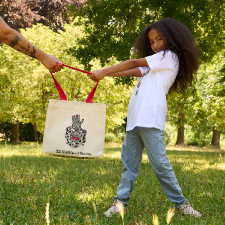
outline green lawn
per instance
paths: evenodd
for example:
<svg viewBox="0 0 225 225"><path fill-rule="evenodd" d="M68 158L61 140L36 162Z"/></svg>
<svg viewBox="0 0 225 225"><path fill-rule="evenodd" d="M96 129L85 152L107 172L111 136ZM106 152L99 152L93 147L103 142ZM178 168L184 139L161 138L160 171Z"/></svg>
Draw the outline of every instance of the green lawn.
<svg viewBox="0 0 225 225"><path fill-rule="evenodd" d="M0 144L0 224L46 224L45 214L46 208L46 203L50 202L50 224L122 224L119 216L112 218L105 218L103 214L112 203L120 178L123 165L120 158L120 147L114 147L106 146L103 158L87 159L59 157L46 155L42 153L42 146L35 143L24 144L13 146ZM191 203L195 209L200 211L203 215L201 219L192 218L188 216L181 216L176 212L172 220L171 224L178 225L189 224L204 225L225 224L225 152L190 151L182 150L168 150L167 155L173 167L178 180L185 196ZM157 214L161 225L166 224L166 215L167 211L173 204L167 200L148 161L146 153L144 153L138 176L134 190L131 196L130 204L127 208L127 214L125 215L124 224L152 224L152 215Z"/></svg>

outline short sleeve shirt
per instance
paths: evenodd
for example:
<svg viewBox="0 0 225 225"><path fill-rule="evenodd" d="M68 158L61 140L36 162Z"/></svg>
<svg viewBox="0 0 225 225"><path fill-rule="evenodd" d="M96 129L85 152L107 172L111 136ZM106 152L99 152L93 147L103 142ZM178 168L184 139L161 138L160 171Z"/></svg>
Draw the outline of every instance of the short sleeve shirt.
<svg viewBox="0 0 225 225"><path fill-rule="evenodd" d="M178 58L175 53L168 51L164 52L162 51L153 55L146 57L147 62L149 67L141 67L139 68L142 74L142 77L138 77L138 82L133 91L128 107L127 126L126 131L132 130L136 126L142 127L155 128L165 130L165 126L167 111L167 106L166 95L174 82L176 78L179 68L179 63Z"/></svg>

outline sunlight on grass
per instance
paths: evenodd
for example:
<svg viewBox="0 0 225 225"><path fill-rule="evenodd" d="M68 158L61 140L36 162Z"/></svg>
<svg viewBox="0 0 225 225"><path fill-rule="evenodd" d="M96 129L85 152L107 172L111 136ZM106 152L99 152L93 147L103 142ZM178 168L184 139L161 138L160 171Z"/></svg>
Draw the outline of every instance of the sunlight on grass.
<svg viewBox="0 0 225 225"><path fill-rule="evenodd" d="M221 164L222 163L217 163L213 165L207 164L206 164L202 166L202 170L212 169L217 170L225 170L225 163Z"/></svg>
<svg viewBox="0 0 225 225"><path fill-rule="evenodd" d="M46 206L46 212L45 216L47 225L50 225L49 212L49 203L47 203Z"/></svg>
<svg viewBox="0 0 225 225"><path fill-rule="evenodd" d="M122 220L122 224L124 225L124 212L125 214L124 210L124 206L122 202L118 201L116 204L117 209L118 208L120 216Z"/></svg>
<svg viewBox="0 0 225 225"><path fill-rule="evenodd" d="M153 214L153 220L152 218L153 225L159 225L159 220L157 215L155 214Z"/></svg>
<svg viewBox="0 0 225 225"><path fill-rule="evenodd" d="M104 154L103 158L88 159L50 156L42 153L42 146L35 143L26 143L14 146L8 145L0 145L0 224L46 224L46 203L49 203L49 221L53 224L122 224L121 217L106 218L102 215L113 203L116 192L121 176L123 165L120 158L121 150L120 146L105 148ZM200 211L204 216L201 220L201 224L222 224L225 219L225 214L224 205L225 199L224 195L225 177L225 153L211 152L177 151L173 150L169 150L167 154L185 196L191 203L195 209ZM127 213L123 216L124 224L152 224L152 214L158 215L159 224L165 224L167 211L171 204L166 198L158 182L154 172L150 165L146 152L144 150L143 159L139 171L134 190L131 195L130 204L127 208ZM177 212L173 217L171 224L180 224L184 225L195 224L200 224L198 219L187 217L181 217Z"/></svg>
<svg viewBox="0 0 225 225"><path fill-rule="evenodd" d="M121 152L120 151L117 151L113 152L109 152L105 153L104 151L103 156L103 157L107 157L111 158L120 159L121 157Z"/></svg>
<svg viewBox="0 0 225 225"><path fill-rule="evenodd" d="M24 143L20 145L0 145L0 157L8 157L16 155L17 156L22 156L35 155L37 157L43 155L42 146L37 143Z"/></svg>
<svg viewBox="0 0 225 225"><path fill-rule="evenodd" d="M101 190L96 191L96 188L94 187L88 188L87 186L87 191L81 193L77 193L76 195L79 200L85 203L90 203L94 201L97 201L102 198L103 195L105 199L106 198L110 198L112 196L113 192L109 190L111 190L111 186L104 184L103 189ZM106 190L108 191L103 191Z"/></svg>
<svg viewBox="0 0 225 225"><path fill-rule="evenodd" d="M175 208L171 208L171 206L167 212L166 218L167 224L171 224L170 223L172 219L175 214L174 210L175 212Z"/></svg>
<svg viewBox="0 0 225 225"><path fill-rule="evenodd" d="M221 170L225 170L225 163L221 164L218 164L217 168Z"/></svg>

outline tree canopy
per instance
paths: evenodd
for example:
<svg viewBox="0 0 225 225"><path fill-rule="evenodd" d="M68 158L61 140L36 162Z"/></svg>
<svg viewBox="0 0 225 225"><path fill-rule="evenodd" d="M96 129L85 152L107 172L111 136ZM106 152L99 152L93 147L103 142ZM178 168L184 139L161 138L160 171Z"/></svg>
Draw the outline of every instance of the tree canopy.
<svg viewBox="0 0 225 225"><path fill-rule="evenodd" d="M51 27L53 31L64 30L64 24L70 22L70 18L68 14L68 6L76 6L77 9L83 4L83 0L74 0L76 1L68 0L59 0L55 1L43 0L22 0L18 1L12 0L2 0L0 3L0 14L8 25L14 29L18 30L22 28L30 27L38 22Z"/></svg>
<svg viewBox="0 0 225 225"><path fill-rule="evenodd" d="M49 72L40 62L17 52L5 44L0 50L0 73L1 77L0 82L0 120L11 122L19 121L25 123L36 123L39 131L43 132L48 102L48 99L59 99L59 95ZM36 46L40 48L47 53L55 55L64 63L84 70L82 65L73 57L65 53L69 46L76 45L76 39L83 35L80 27L76 27L72 24L65 24L65 32L60 31L59 33L54 32L49 28L41 24L37 24L30 28L20 30L22 34ZM131 88L126 86L120 85L115 87L115 81L109 77L100 82L96 91L93 102L107 103L107 117L106 121L107 127L112 129L116 126L120 125L124 122L123 120L126 116L128 102L131 92ZM67 96L68 100L77 101L85 101L88 95L96 83L92 81L84 74L64 67L61 72L56 73L55 76L65 92ZM100 67L99 60L92 60L95 69ZM110 65L116 63L114 59Z"/></svg>
<svg viewBox="0 0 225 225"><path fill-rule="evenodd" d="M87 0L75 16L79 17L80 23L84 23L86 36L78 40L79 47L70 48L70 53L77 57L89 70L92 66L90 62L93 58L100 58L102 66L108 62L113 55L119 61L123 61L129 59L131 55L131 50L137 37L142 29L153 21L168 17L176 19L185 24L192 32L202 51L202 57L204 61L209 59L215 55L224 46L225 34L225 25L224 21L225 15L225 2L220 0L194 0L188 1L184 0L180 1L158 0L154 1L140 0L130 0L126 1L114 0L106 0L102 1L94 0Z"/></svg>
<svg viewBox="0 0 225 225"><path fill-rule="evenodd" d="M193 131L193 135L205 145L210 143L210 136L214 128L224 132L225 70L225 55L224 50L225 33L224 29L225 23L225 2L218 0L164 1L158 0L151 2L144 0L130 0L126 1L110 0L99 1L95 0L87 0L81 8L82 1L59 0L55 1L41 0L24 0L20 1L4 0L0 2L0 13L4 20L12 27L17 30L22 27L21 32L32 43L46 52L55 55L63 62L69 65L88 70L111 65L130 58L135 40L144 27L154 21L162 18L171 17L183 22L192 32L202 51L203 64L198 72L195 93L191 87L187 92L196 94L183 96L175 93L168 96L168 121L177 127L188 125ZM12 122L18 121L36 124L39 131L43 131L48 98L59 98L58 94L51 77L47 70L35 60L17 52L4 44L0 49L0 93L0 120ZM128 85L115 85L113 78L108 77L100 82L93 101L107 103L107 128L113 129L122 123L126 115L127 107L132 88ZM57 73L56 77L66 93L69 100L84 101L94 84L84 74L65 68L61 72ZM64 24L70 21L67 5L72 4L69 10L78 18L74 24ZM115 80L126 84L133 84L131 80ZM42 26L39 22L48 26Z"/></svg>
<svg viewBox="0 0 225 225"><path fill-rule="evenodd" d="M77 16L80 23L84 23L86 35L78 40L78 47L71 47L68 52L76 57L88 69L92 68L91 61L94 58L99 58L103 67L113 56L119 61L123 61L132 57L132 51L136 38L144 27L149 24L162 18L173 18L181 22L187 26L193 34L200 47L202 63L209 64L213 57L218 55L225 46L225 2L220 0L192 0L188 1L184 0L179 1L159 0L154 1L140 0L130 0L126 1L112 0L106 0L102 1L94 0L87 0L84 6L79 9ZM196 82L198 91L194 92L192 88L187 91L195 94L194 98L189 95L188 96L180 95L169 96L168 100L170 107L168 112L171 121L176 125L184 128L184 123L189 123L192 117L193 109L191 112L189 106L198 108L198 116L206 115L204 118L210 119L210 129L214 126L220 129L220 119L215 122L215 117L222 115L219 112L221 104L212 104L212 108L216 108L217 113L213 112L211 116L202 107L196 107L197 103L206 106L203 102L204 94L207 94L219 100L215 95L216 92L204 92L204 88L208 85L208 82L224 82L223 78L219 81L212 78L204 81L204 85L198 89L201 84ZM123 84L131 82L130 78L117 80ZM218 87L220 90L219 94L222 95L224 89L216 85L215 91ZM205 75L202 69L199 73L201 73L200 77ZM222 58L222 64L224 64L224 58ZM222 70L216 74L223 73ZM203 115L199 112L203 110Z"/></svg>

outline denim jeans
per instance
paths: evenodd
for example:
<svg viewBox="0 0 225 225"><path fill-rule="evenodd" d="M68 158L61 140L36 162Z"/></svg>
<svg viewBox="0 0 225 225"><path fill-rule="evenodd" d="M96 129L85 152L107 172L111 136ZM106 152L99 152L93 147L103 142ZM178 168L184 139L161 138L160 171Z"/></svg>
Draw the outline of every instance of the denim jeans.
<svg viewBox="0 0 225 225"><path fill-rule="evenodd" d="M182 191L179 185L173 170L166 155L166 149L164 139L164 131L154 128L135 127L132 131L127 131L125 139L122 147L121 156L124 166L122 173L121 180L117 190L117 196L113 199L121 201L124 204L129 204L130 195L133 189L138 172L139 166L141 162L142 158L143 149L145 148L151 165L155 172L158 180L162 188L168 199L172 202L176 204L176 208L178 208L184 204L189 204L188 200L183 197Z"/></svg>

